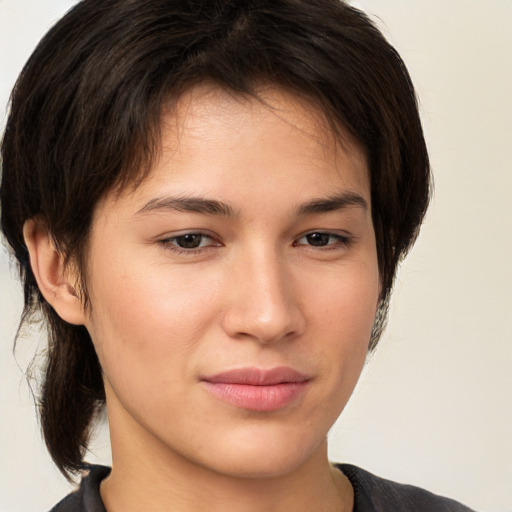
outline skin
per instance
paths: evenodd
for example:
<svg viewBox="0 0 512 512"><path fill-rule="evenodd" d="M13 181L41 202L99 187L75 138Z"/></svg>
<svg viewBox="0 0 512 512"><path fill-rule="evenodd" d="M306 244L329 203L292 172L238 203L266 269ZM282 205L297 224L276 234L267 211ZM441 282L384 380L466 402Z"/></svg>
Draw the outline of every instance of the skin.
<svg viewBox="0 0 512 512"><path fill-rule="evenodd" d="M29 220L25 235L41 290L63 318L86 326L93 340L104 374L113 458L113 474L102 483L101 492L108 511L154 510L307 511L352 510L353 492L347 479L329 465L326 434L347 403L363 367L379 294L379 275L371 211L369 175L363 152L347 138L342 145L335 141L320 113L302 100L277 90L265 89L260 92L265 102L230 94L214 86L201 85L184 94L174 111L163 116L162 153L148 177L134 190L108 194L95 208L86 273L92 309L84 311L72 289L76 280L65 270L44 229ZM309 377L303 392L286 406L269 412L252 411L221 401L206 390L202 377L241 367L265 368L288 366ZM223 203L225 212L205 212L203 199ZM190 201L176 210L176 199L196 199L196 211L190 211ZM314 211L310 203L321 200L326 211Z"/></svg>

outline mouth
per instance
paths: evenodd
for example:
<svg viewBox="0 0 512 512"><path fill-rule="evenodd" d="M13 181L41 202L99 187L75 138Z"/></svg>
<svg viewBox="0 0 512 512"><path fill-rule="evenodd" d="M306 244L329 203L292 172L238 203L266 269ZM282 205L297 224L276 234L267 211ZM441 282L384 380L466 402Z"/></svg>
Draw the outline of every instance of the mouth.
<svg viewBox="0 0 512 512"><path fill-rule="evenodd" d="M264 370L256 368L241 368L201 378L201 381L207 391L219 400L239 408L259 412L268 412L281 409L296 401L302 396L310 382L311 378L289 367L279 367L268 370Z"/></svg>

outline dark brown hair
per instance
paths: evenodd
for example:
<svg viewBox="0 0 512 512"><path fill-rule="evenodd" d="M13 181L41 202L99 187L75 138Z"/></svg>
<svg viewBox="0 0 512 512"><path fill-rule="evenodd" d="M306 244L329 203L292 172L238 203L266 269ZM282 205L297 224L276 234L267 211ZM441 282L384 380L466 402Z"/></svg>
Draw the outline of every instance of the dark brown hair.
<svg viewBox="0 0 512 512"><path fill-rule="evenodd" d="M158 149L161 106L173 105L184 90L206 79L237 93L257 96L258 86L270 84L303 96L324 113L334 131L348 133L363 149L369 162L373 219L382 285L380 312L369 347L373 349L381 332L397 265L414 241L428 203L430 182L429 164L412 83L402 60L365 14L338 0L84 0L71 9L44 37L25 66L12 92L10 113L2 143L1 226L18 262L26 296L22 324L41 311L48 329L48 351L40 402L41 425L48 448L58 468L67 476L81 467L88 441L91 422L105 399L100 365L86 328L65 323L42 297L31 270L22 231L25 221L37 216L45 222L59 250L82 271L82 299L87 306L85 266L87 244L93 211L99 199L111 189L137 183L145 176Z"/></svg>

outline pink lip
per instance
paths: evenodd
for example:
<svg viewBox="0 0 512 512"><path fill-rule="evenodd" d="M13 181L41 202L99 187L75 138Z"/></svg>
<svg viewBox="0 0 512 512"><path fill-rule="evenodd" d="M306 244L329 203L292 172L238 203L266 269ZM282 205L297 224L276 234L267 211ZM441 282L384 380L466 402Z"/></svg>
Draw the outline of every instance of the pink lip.
<svg viewBox="0 0 512 512"><path fill-rule="evenodd" d="M278 367L270 370L263 370L255 368L244 368L232 370L214 375L205 377L201 379L207 391L217 398L239 408L261 412L278 410L288 405L300 397L310 381L309 377L297 371L287 367Z"/></svg>

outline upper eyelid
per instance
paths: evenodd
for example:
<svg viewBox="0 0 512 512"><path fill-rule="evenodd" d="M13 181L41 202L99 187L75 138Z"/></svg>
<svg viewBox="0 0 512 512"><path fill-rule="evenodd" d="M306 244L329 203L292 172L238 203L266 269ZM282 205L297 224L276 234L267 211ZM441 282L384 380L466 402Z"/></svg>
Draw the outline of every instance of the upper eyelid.
<svg viewBox="0 0 512 512"><path fill-rule="evenodd" d="M222 244L222 237L206 229L186 229L156 237L158 242L168 242L177 238L188 235L200 235L209 238L214 241ZM356 238L355 235L343 230L339 231L339 230L317 228L305 231L297 235L293 239L294 243L304 237L313 234L317 233L329 235L341 239L352 240Z"/></svg>
<svg viewBox="0 0 512 512"><path fill-rule="evenodd" d="M313 229L302 233L297 236L296 240L315 233L324 234L336 237L343 238L351 239L356 237L354 235L348 232L343 230L321 229Z"/></svg>
<svg viewBox="0 0 512 512"><path fill-rule="evenodd" d="M158 241L163 241L175 239L183 236L190 235L200 235L214 239L219 239L219 237L214 233L208 230L200 229L188 229L161 235L157 237Z"/></svg>
<svg viewBox="0 0 512 512"><path fill-rule="evenodd" d="M303 246L309 249L310 248L317 250L322 250L341 248L347 248L355 243L356 237L353 235L343 231L342 233L330 230L324 230L318 229L306 232L296 238L293 243L294 246ZM320 245L316 246L312 244L299 242L301 239L315 233L327 235L335 239L326 245Z"/></svg>
<svg viewBox="0 0 512 512"><path fill-rule="evenodd" d="M187 229L162 235L155 237L161 240L172 239L188 235L201 235L215 239L220 239L221 237L215 233L207 229L202 229ZM316 229L311 229L300 233L293 238L295 239L299 239L305 236L316 233L326 234L338 237L347 238L354 238L354 235L344 230L324 229L318 228Z"/></svg>
<svg viewBox="0 0 512 512"><path fill-rule="evenodd" d="M163 247L167 251L169 251L178 255L182 255L190 257L198 256L208 251L219 247L223 245L222 242L218 242L216 238L208 234L196 231L188 231L186 232L158 239L157 244ZM181 247L176 243L176 239L188 235L200 235L209 238L210 242L203 246L189 248Z"/></svg>

